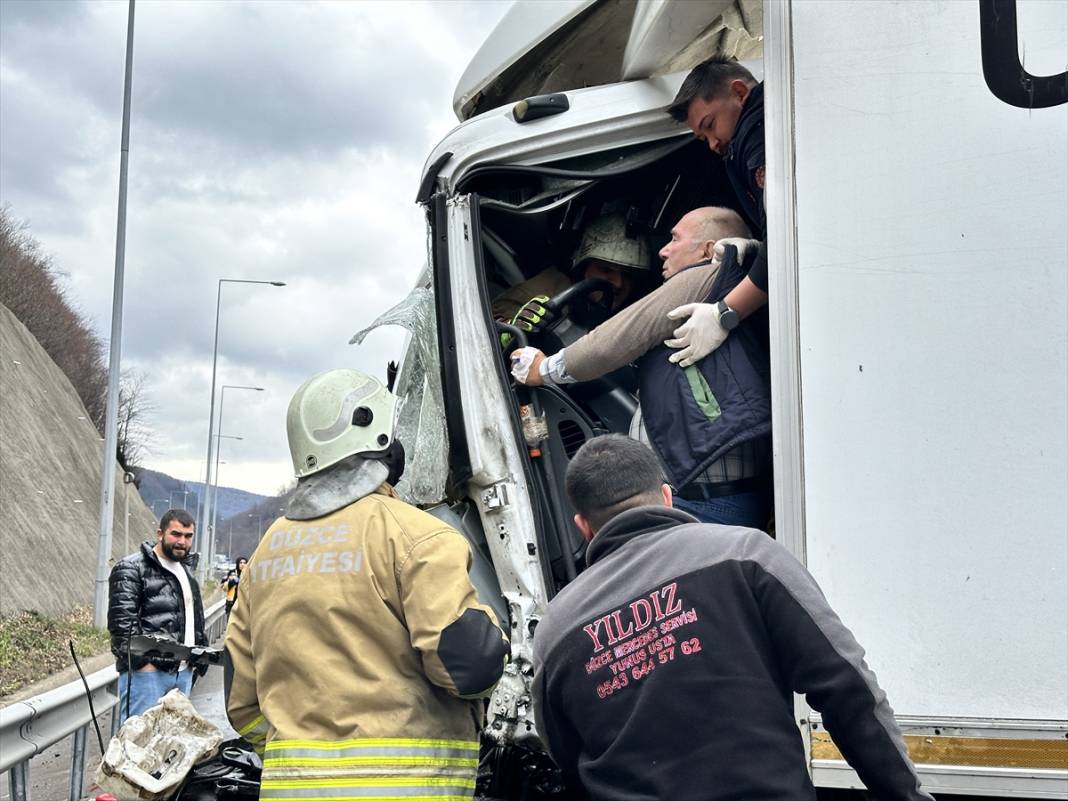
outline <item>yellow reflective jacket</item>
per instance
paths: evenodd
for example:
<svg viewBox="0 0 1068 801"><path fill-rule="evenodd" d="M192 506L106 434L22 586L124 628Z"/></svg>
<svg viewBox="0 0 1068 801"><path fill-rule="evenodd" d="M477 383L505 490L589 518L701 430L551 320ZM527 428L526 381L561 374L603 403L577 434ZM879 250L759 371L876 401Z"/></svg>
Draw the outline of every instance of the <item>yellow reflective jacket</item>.
<svg viewBox="0 0 1068 801"><path fill-rule="evenodd" d="M435 801L473 796L483 713L479 698L488 694L501 675L508 645L489 608L478 602L467 572L472 559L466 538L437 519L401 501L386 484L378 491L322 518L308 521L277 520L265 534L241 576L239 594L227 628L228 684L227 713L234 728L263 752L264 762L260 799L393 799L434 796Z"/></svg>

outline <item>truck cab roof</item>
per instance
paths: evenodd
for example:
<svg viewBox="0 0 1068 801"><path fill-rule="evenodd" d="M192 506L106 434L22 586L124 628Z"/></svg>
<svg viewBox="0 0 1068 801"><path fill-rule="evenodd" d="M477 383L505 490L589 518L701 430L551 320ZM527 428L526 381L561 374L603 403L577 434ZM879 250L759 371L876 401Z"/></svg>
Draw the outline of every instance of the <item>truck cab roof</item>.
<svg viewBox="0 0 1068 801"><path fill-rule="evenodd" d="M653 2L639 3L634 0L563 0L553 3L519 1L509 10L473 58L454 91L453 109L461 121L525 97L638 79L687 70L714 53L745 60L759 56L762 50L762 3L758 0L708 0L686 3Z"/></svg>

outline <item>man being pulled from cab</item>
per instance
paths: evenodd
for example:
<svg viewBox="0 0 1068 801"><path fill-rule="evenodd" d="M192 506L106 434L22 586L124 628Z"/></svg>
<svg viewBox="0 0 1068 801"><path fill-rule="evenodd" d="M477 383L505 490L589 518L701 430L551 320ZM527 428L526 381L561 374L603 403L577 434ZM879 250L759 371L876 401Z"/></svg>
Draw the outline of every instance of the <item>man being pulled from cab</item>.
<svg viewBox="0 0 1068 801"><path fill-rule="evenodd" d="M594 379L637 360L640 382L640 415L632 423L630 435L652 445L679 497L678 505L705 522L764 528L768 522L771 413L767 354L763 339L752 329L754 321L745 321L730 343L699 364L683 367L670 360L674 322L667 314L681 304L721 300L744 275L734 246L726 246L722 260L712 258L717 244L726 238L747 237L749 230L735 210L707 206L686 213L671 230L671 239L661 250L664 284L559 352L548 356L534 348L520 348L512 354L514 378L525 385L563 384Z"/></svg>

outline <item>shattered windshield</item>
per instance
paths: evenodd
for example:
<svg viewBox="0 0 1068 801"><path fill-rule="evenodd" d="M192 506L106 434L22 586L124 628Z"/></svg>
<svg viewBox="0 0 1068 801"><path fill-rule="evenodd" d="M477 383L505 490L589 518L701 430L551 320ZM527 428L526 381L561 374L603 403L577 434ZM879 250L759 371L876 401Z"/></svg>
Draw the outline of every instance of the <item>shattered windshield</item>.
<svg viewBox="0 0 1068 801"><path fill-rule="evenodd" d="M401 400L395 437L405 446L406 468L395 489L405 501L418 506L434 505L444 499L448 468L447 449L448 445L438 349L434 295L428 268L424 268L417 285L404 300L380 316L371 325L352 336L350 344L360 345L370 332L384 325L398 325L410 332L394 391Z"/></svg>

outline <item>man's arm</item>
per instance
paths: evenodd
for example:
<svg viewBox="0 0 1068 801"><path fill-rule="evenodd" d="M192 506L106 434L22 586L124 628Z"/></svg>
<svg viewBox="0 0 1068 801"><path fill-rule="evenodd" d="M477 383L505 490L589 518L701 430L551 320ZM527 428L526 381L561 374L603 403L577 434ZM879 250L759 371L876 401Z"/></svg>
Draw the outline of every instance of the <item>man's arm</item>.
<svg viewBox="0 0 1068 801"><path fill-rule="evenodd" d="M549 267L531 278L504 291L492 301L492 314L494 319L510 322L518 311L535 296L554 296L570 286L571 282L564 273Z"/></svg>
<svg viewBox="0 0 1068 801"><path fill-rule="evenodd" d="M673 333L673 337L664 343L679 350L669 358L672 362L687 367L699 361L719 347L726 339L729 333L720 321L720 314L716 304L702 303L689 303L675 308L668 313L669 318L676 321L684 320ZM726 245L730 244L738 248L738 258L749 262L748 273L722 300L743 320L768 302L766 246L755 240L727 239L717 243L715 250L717 259L722 258Z"/></svg>
<svg viewBox="0 0 1068 801"><path fill-rule="evenodd" d="M131 637L140 633L140 601L142 582L140 574L134 563L123 560L115 564L110 572L109 583L108 628L111 637L111 650L114 656L124 664L128 657L128 645ZM131 661L135 671L145 663L140 657L132 657Z"/></svg>
<svg viewBox="0 0 1068 801"><path fill-rule="evenodd" d="M711 290L718 272L718 264L711 264L683 271L652 292L621 311L562 351L562 359L568 375L576 381L592 380L630 363L661 343L672 333L676 324L667 317L668 311L683 303L705 300ZM539 384L540 380L528 380L536 375L542 359L536 356L526 383Z"/></svg>
<svg viewBox="0 0 1068 801"><path fill-rule="evenodd" d="M738 313L739 317L743 320L757 310L767 304L768 294L755 283L751 275L748 275L723 298L727 305Z"/></svg>
<svg viewBox="0 0 1068 801"><path fill-rule="evenodd" d="M479 602L469 576L471 553L466 539L453 529L443 529L423 538L413 545L398 570L398 580L405 619L412 645L420 653L426 677L434 684L461 698L487 697L500 678L509 653L508 643L491 610Z"/></svg>
<svg viewBox="0 0 1068 801"><path fill-rule="evenodd" d="M871 792L882 801L933 801L921 787L887 699L864 660L864 651L830 607L812 576L786 549L760 532L748 532L745 554L751 568L750 583L761 612L779 666L794 692L805 694L809 704L822 713L823 722L845 758Z"/></svg>

